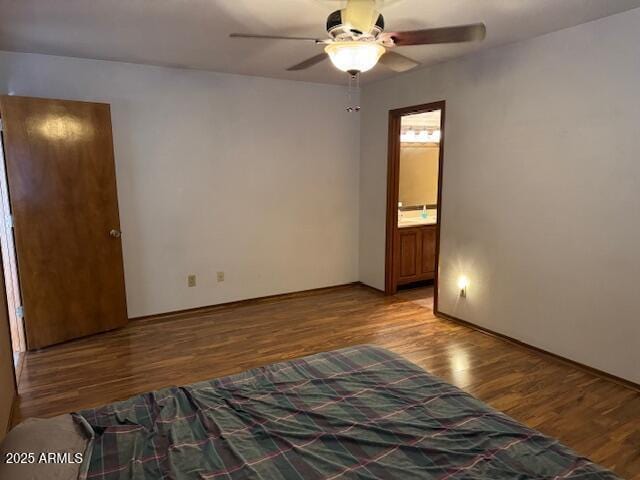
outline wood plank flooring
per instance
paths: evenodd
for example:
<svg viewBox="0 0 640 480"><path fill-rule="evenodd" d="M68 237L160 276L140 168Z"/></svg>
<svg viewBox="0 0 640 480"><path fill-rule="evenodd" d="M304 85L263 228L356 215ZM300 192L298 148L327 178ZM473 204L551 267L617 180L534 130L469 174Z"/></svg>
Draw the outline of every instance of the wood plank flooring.
<svg viewBox="0 0 640 480"><path fill-rule="evenodd" d="M180 385L239 372L249 368L319 352L362 343L376 344L397 352L434 374L466 390L487 403L526 424L558 439L578 452L615 471L624 478L640 479L640 393L545 356L449 321L436 318L430 308L431 289L408 290L390 298L363 286L347 286L303 295L260 301L193 314L135 321L123 329L26 354L19 383L20 397L16 419L37 416L50 416L123 399L135 394L171 385Z"/></svg>

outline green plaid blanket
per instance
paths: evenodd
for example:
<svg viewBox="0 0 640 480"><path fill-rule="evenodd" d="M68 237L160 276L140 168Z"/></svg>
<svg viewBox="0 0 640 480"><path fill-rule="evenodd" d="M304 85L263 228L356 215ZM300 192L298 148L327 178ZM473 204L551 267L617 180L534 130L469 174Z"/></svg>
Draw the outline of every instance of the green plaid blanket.
<svg viewBox="0 0 640 480"><path fill-rule="evenodd" d="M79 413L93 429L94 437L87 478L108 480L123 479L277 479L335 479L342 478L385 479L616 479L615 475L577 455L553 439L527 428L455 387L436 378L396 354L374 346L357 346L258 368L236 375L182 387L172 387L136 396L128 400Z"/></svg>

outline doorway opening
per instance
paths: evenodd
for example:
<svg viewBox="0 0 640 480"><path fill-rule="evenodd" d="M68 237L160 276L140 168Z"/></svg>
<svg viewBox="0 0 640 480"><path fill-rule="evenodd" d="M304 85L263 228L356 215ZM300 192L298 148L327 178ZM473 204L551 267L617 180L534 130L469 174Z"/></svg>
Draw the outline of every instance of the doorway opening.
<svg viewBox="0 0 640 480"><path fill-rule="evenodd" d="M409 288L433 283L434 311L437 307L442 187L442 177L444 150L445 100L432 103L391 110L389 116L386 253L385 272L385 294L394 294L401 288Z"/></svg>

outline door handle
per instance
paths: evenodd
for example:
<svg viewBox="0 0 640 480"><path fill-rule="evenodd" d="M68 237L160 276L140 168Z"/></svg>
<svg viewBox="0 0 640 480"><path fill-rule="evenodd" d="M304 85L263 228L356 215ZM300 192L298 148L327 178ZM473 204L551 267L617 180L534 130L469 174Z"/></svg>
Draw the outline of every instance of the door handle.
<svg viewBox="0 0 640 480"><path fill-rule="evenodd" d="M116 229L111 229L109 233L111 237L118 238L122 237L121 236L121 231Z"/></svg>

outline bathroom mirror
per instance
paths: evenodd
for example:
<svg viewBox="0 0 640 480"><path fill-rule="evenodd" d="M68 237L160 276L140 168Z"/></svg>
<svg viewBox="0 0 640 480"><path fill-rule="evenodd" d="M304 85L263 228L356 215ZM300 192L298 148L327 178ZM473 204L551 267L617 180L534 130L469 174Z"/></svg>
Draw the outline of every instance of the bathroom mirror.
<svg viewBox="0 0 640 480"><path fill-rule="evenodd" d="M438 177L440 142L440 124L441 110L435 110L428 112L403 116L401 120L401 136L399 170L399 201L402 205L402 209L427 208L436 208L438 195Z"/></svg>

